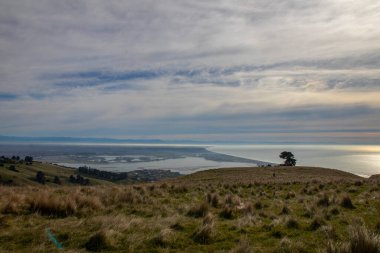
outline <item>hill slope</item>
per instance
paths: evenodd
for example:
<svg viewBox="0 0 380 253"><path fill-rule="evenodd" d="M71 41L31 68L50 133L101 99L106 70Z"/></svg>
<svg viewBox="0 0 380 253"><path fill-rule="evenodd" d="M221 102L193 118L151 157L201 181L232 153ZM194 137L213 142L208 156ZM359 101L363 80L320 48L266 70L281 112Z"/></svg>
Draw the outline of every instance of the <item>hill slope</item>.
<svg viewBox="0 0 380 253"><path fill-rule="evenodd" d="M343 242L350 241L348 230L367 234L367 229L380 232L380 189L378 184L351 174L333 170L305 167L275 168L276 177L273 177L273 168L238 168L209 170L162 182L128 185L64 186L52 187L39 185L22 187L0 186L0 252L59 252L49 238L45 229L49 228L68 252L100 251L105 252L277 252L320 252L329 240L337 247L341 247ZM380 248L380 239L369 235L356 237L364 238ZM43 164L35 163L36 169L42 169ZM356 224L353 231L349 225Z"/></svg>
<svg viewBox="0 0 380 253"><path fill-rule="evenodd" d="M174 182L183 183L192 183L196 182L209 183L274 183L299 182L307 182L318 181L323 182L342 181L350 181L361 180L364 178L353 174L339 170L315 167L304 167L299 166L295 167L258 167L246 168L248 167L240 168L225 168L200 171L174 180Z"/></svg>
<svg viewBox="0 0 380 253"><path fill-rule="evenodd" d="M19 186L26 185L40 185L36 180L36 175L38 171L43 172L46 178L46 185L51 186L59 186L53 182L55 177L59 177L61 185L77 185L74 183L70 182L69 177L72 175L76 175L78 174L77 170L53 164L34 161L31 165L21 162L9 163L3 164L0 168L0 184L13 185ZM86 176L85 177L90 179L90 185L105 184L113 184L107 181ZM14 165L14 169L9 169Z"/></svg>

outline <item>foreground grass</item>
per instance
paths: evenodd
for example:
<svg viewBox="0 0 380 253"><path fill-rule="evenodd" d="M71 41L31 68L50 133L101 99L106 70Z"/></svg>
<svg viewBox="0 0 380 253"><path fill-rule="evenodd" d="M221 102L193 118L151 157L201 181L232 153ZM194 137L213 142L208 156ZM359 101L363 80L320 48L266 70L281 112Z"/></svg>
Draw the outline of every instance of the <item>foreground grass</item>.
<svg viewBox="0 0 380 253"><path fill-rule="evenodd" d="M228 169L203 172L182 178L160 183L125 186L105 185L80 187L76 186L64 186L56 187L44 186L0 187L0 252L59 252L47 236L46 229L50 228L67 252L107 251L112 252L317 252L325 250L328 241L330 245L326 252L345 252L333 251L341 246L349 247L350 227L354 225L362 229L368 228L370 234L380 230L380 188L377 182L362 179L351 174L310 168L303 175L293 176L306 168L278 169L274 178L271 170L257 169Z"/></svg>

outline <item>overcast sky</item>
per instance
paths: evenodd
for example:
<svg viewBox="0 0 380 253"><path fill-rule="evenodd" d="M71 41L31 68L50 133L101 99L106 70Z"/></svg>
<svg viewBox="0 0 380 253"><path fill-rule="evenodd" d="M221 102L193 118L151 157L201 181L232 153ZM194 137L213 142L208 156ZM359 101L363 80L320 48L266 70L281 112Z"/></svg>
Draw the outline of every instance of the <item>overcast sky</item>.
<svg viewBox="0 0 380 253"><path fill-rule="evenodd" d="M260 142L299 142L380 143L380 0L244 0L224 1L208 0L174 1L165 0L89 1L0 0L0 135L27 136L58 136L179 139Z"/></svg>

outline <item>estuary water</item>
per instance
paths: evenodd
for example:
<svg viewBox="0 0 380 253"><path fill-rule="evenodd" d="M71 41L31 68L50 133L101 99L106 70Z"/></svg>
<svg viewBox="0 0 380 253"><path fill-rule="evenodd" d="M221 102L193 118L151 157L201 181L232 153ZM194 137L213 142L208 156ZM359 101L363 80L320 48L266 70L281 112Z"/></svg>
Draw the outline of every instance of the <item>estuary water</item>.
<svg viewBox="0 0 380 253"><path fill-rule="evenodd" d="M362 176L367 177L376 174L380 174L380 146L374 145L217 145L208 147L208 150L220 153L232 155L247 158L251 158L276 163L280 163L283 161L279 158L279 154L283 151L288 151L292 152L297 160L297 165L312 166L338 169Z"/></svg>
<svg viewBox="0 0 380 253"><path fill-rule="evenodd" d="M0 143L0 155L10 156L15 155L22 157L29 155L33 156L36 160L58 164L70 167L88 166L102 170L124 172L139 169L168 169L185 174L212 168L233 167L252 167L270 163L278 164L282 162L278 155L283 151L291 151L295 156L298 165L333 168L349 172L366 177L375 174L380 174L380 146L348 145L185 145L129 144L57 143L38 143L10 144Z"/></svg>

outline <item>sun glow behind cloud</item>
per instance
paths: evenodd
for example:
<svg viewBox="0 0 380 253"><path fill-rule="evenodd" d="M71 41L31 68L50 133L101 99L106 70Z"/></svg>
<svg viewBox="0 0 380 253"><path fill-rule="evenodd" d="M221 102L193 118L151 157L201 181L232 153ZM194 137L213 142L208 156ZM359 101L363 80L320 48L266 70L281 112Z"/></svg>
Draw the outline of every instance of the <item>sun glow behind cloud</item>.
<svg viewBox="0 0 380 253"><path fill-rule="evenodd" d="M291 141L304 142L378 143L380 139L380 45L380 3L372 0L356 1L202 1L44 1L40 0L32 3L27 1L0 1L0 58L0 133L6 135L59 136L93 136L183 139L200 139L263 142Z"/></svg>

